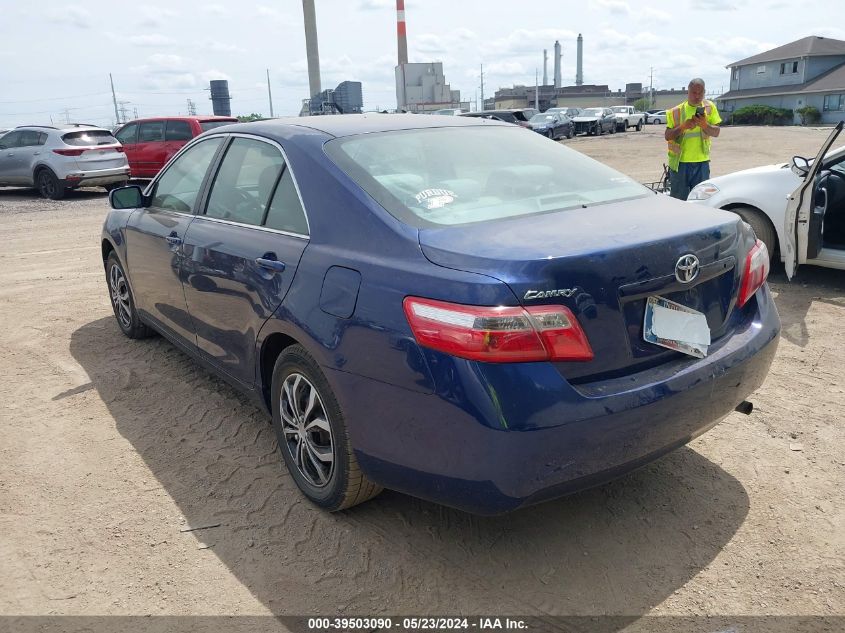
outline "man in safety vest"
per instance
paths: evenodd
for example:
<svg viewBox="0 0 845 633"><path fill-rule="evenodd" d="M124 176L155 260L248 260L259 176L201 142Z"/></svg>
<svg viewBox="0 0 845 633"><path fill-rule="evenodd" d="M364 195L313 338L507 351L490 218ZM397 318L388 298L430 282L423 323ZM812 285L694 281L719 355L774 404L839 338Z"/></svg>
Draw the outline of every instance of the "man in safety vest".
<svg viewBox="0 0 845 633"><path fill-rule="evenodd" d="M664 137L668 144L668 159L670 182L670 195L675 198L686 200L692 188L710 177L710 151L711 139L719 136L721 119L716 107L711 101L704 99L705 83L701 78L695 78L689 82L687 100L674 108L666 111L667 127Z"/></svg>

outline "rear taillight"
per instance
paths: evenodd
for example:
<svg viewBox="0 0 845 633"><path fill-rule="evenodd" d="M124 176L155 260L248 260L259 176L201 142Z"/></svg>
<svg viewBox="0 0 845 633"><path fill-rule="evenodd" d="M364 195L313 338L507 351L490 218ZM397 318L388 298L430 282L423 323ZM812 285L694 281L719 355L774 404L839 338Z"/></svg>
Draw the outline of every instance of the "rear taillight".
<svg viewBox="0 0 845 633"><path fill-rule="evenodd" d="M80 149L54 149L53 152L60 155L67 156L78 156L82 155L82 153L86 151L85 147Z"/></svg>
<svg viewBox="0 0 845 633"><path fill-rule="evenodd" d="M742 307L766 281L770 268L769 254L765 243L758 239L746 257L738 300L738 306Z"/></svg>
<svg viewBox="0 0 845 633"><path fill-rule="evenodd" d="M462 358L488 362L583 361L592 360L593 352L583 331L571 311L564 306L507 307L491 307L469 306L408 296L404 301L404 310L416 340L420 345Z"/></svg>

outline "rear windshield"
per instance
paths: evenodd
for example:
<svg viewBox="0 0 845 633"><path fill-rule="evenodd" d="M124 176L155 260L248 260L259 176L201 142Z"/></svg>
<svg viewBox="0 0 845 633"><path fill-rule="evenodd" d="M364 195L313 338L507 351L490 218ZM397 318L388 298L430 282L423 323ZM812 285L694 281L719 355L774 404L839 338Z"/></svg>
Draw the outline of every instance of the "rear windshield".
<svg viewBox="0 0 845 633"><path fill-rule="evenodd" d="M62 139L66 144L76 146L91 146L117 144L117 139L109 132L105 130L87 130L68 133L62 136Z"/></svg>
<svg viewBox="0 0 845 633"><path fill-rule="evenodd" d="M468 127L422 129L353 136L329 141L325 146L326 153L374 199L395 217L418 228L471 223L550 212L651 195L650 191L630 178L576 151L523 128L479 125Z"/></svg>
<svg viewBox="0 0 845 633"><path fill-rule="evenodd" d="M237 122L237 119L226 121L199 121L200 125L203 132L219 127L232 124Z"/></svg>

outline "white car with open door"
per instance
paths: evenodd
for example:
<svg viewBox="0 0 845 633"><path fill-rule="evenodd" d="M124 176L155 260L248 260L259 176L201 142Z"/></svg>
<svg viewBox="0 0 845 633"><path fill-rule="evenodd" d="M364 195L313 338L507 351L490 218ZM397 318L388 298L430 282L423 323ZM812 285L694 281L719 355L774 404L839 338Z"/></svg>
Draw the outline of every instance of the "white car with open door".
<svg viewBox="0 0 845 633"><path fill-rule="evenodd" d="M773 258L778 254L785 265L787 274L791 277L798 265L802 263L845 270L845 145L831 152L830 148L842 130L845 123L840 122L822 145L814 160L795 156L791 162L754 168L710 179L699 184L690 193L688 201L734 212L752 226L758 238L764 242Z"/></svg>

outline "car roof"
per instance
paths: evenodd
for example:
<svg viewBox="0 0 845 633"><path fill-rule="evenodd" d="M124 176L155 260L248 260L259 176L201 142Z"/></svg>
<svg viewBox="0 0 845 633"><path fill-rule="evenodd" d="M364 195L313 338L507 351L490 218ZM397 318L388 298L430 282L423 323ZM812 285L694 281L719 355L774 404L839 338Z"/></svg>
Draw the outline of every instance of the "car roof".
<svg viewBox="0 0 845 633"><path fill-rule="evenodd" d="M53 125L40 125L36 124L16 126L14 130L36 129L43 130L55 130L62 133L71 131L90 130L95 130L108 131L107 129L100 126L96 126L91 124L74 123L59 126Z"/></svg>
<svg viewBox="0 0 845 633"><path fill-rule="evenodd" d="M189 121L227 121L236 122L238 118L230 116L204 115L191 115L187 116L170 116L148 117L135 119L128 121L121 125L127 125L133 123L164 121L170 120Z"/></svg>
<svg viewBox="0 0 845 633"><path fill-rule="evenodd" d="M249 131L270 136L281 131L279 128L291 126L312 129L334 137L342 137L362 134L417 129L457 127L469 127L483 125L494 125L511 128L512 125L493 120L459 116L455 117L437 117L412 114L384 114L372 113L366 114L328 115L300 117L286 117L246 123L235 124L214 129L212 132L245 132Z"/></svg>

